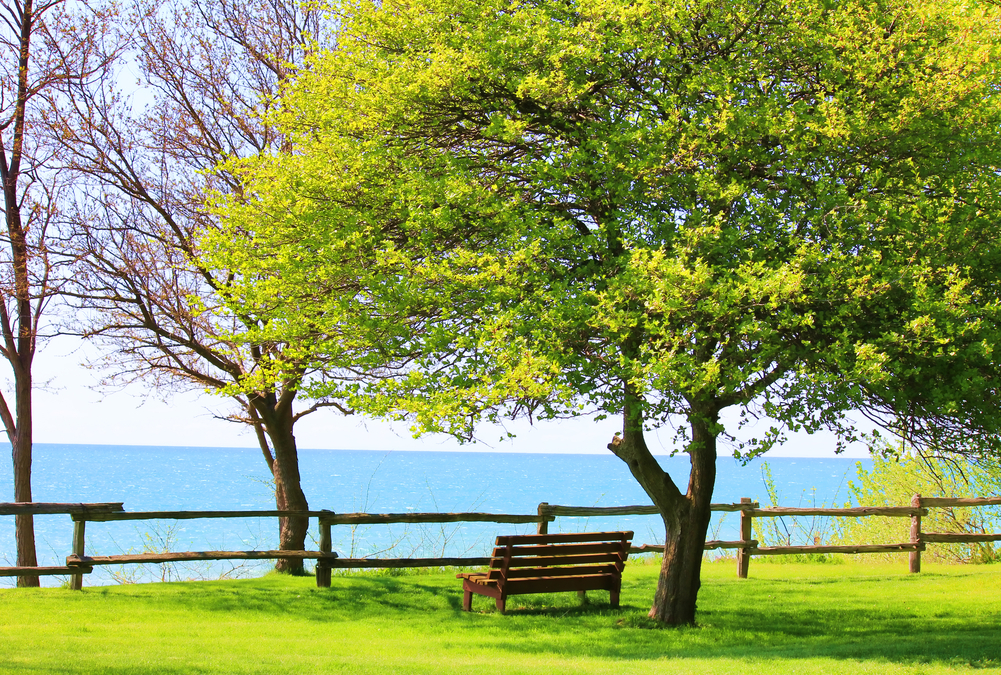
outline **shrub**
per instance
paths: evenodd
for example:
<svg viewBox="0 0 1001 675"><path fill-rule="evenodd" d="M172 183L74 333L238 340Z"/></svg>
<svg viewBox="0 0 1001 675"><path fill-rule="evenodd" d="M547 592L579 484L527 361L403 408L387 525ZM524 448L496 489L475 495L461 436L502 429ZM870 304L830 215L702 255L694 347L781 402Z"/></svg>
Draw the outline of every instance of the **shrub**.
<svg viewBox="0 0 1001 675"><path fill-rule="evenodd" d="M851 497L847 506L898 506L909 505L914 494L920 494L924 497L971 497L1001 494L1001 466L996 462L973 463L963 458L952 456L922 457L904 453L894 453L884 448L873 453L873 468L867 472L859 462L856 480L850 483ZM935 507L922 520L922 531L945 533L984 533L1001 532L1001 506L979 507ZM910 518L865 517L837 519L834 535L835 543L848 544L887 544L910 541ZM959 544L931 544L924 554L941 562L983 563L1001 561L1001 549L994 542ZM899 554L869 554L885 560L899 560Z"/></svg>

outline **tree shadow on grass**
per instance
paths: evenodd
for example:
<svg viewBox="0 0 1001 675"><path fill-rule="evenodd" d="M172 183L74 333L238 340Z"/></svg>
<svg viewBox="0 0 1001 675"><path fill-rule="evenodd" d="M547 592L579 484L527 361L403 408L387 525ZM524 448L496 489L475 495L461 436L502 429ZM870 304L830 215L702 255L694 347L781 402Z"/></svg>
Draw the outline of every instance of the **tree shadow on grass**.
<svg viewBox="0 0 1001 675"><path fill-rule="evenodd" d="M522 596L509 599L507 615L498 615L490 598L474 597L474 612L462 612L460 582L446 577L336 576L330 589L317 589L303 580L282 579L202 584L181 584L171 594L152 596L156 601L243 619L271 621L285 618L330 624L366 620L400 626L432 626L460 641L466 638L487 650L529 655L565 653L583 657L635 660L727 658L790 661L819 658L902 664L936 663L978 668L1001 667L1001 621L996 600L969 606L962 596L950 600L948 583L902 577L853 579L849 585L843 579L707 581L700 595L699 626L666 629L645 617L654 591L650 580L626 580L621 609L610 609L607 593L589 593L589 602L583 605L574 593Z"/></svg>
<svg viewBox="0 0 1001 675"><path fill-rule="evenodd" d="M158 584L158 593L146 593L142 586L116 587L88 590L93 593L133 594L151 603L179 606L191 610L224 614L230 617L242 615L293 616L299 620L327 622L354 620L371 616L388 618L400 614L424 613L461 608L461 587L457 592L441 584L423 582L417 578L360 575L335 578L331 588L315 588L311 580L278 577L263 580Z"/></svg>
<svg viewBox="0 0 1001 675"><path fill-rule="evenodd" d="M945 631L935 621L920 628L885 622L868 612L846 611L837 618L853 627L849 630L837 630L830 618L814 616L777 617L766 610L731 613L724 617L710 617L713 624L679 628L665 628L647 618L645 608L624 605L618 618L610 617L614 627L591 633L591 639L577 641L559 632L538 640L538 626L526 621L511 621L503 635L494 635L490 642L493 649L519 654L546 654L555 651L567 651L583 656L622 660L651 660L664 658L782 660L824 659L870 661L901 664L944 663L974 667L1001 667L1001 645L998 641L999 626L972 620L965 622L954 619ZM568 633L579 631L580 624L568 625L576 618L589 616L588 608L578 609L524 609L509 616L544 617L565 625ZM600 613L606 618L616 610L606 610Z"/></svg>
<svg viewBox="0 0 1001 675"><path fill-rule="evenodd" d="M933 663L976 668L1001 668L1001 614L997 612L1001 594L985 597L986 602L967 604L961 594L952 599L951 585L961 574L937 580L931 575L924 577L877 577L852 579L847 594L845 579L714 581L705 584L700 598L699 626L668 629L646 617L653 592L649 583L633 580L624 584L622 609L614 611L607 605L566 606L571 595L517 598L517 604L509 604L507 634L493 636L492 647L513 653L542 654L566 650L582 656L632 660L671 658L705 658L798 660L809 659L855 660L906 665ZM536 640L542 619L554 628L553 633ZM591 630L589 639L576 639L585 625Z"/></svg>

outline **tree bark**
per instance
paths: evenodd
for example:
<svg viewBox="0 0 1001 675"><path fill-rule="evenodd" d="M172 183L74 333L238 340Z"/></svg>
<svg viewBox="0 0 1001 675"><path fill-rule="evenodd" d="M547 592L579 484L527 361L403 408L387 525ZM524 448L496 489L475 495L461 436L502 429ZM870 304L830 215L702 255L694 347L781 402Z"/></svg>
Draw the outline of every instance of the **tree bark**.
<svg viewBox="0 0 1001 675"><path fill-rule="evenodd" d="M701 568L704 544L711 517L710 504L715 481L716 461L716 437L709 425L695 420L692 424L693 438L688 450L691 462L691 472L684 510L663 514L665 523L665 550L653 605L649 613L650 617L669 624L694 624L696 619L697 595L701 585Z"/></svg>
<svg viewBox="0 0 1001 675"><path fill-rule="evenodd" d="M703 548L710 521L710 504L715 481L716 463L716 434L714 428L718 420L718 412L710 406L694 406L691 416L692 438L687 450L692 467L687 493L682 495L670 476L663 470L646 445L643 433L642 398L627 384L624 400L622 437L614 437L608 448L626 463L633 475L658 507L665 525L665 550L653 604L648 617L670 625L690 625L695 623L697 595L701 584L700 578Z"/></svg>
<svg viewBox="0 0 1001 675"><path fill-rule="evenodd" d="M15 403L17 429L16 434L11 439L13 460L15 497L15 502L32 502L31 478L32 460L32 417L30 368L15 375L16 405ZM25 567L37 567L37 558L32 515L17 515L15 519L15 535L17 550L17 565ZM40 578L36 576L20 576L17 582L18 587L40 587Z"/></svg>
<svg viewBox="0 0 1001 675"><path fill-rule="evenodd" d="M5 302L3 310L4 355L13 370L15 407L12 418L5 402L3 419L11 445L14 476L15 502L32 502L31 485L32 443L31 367L35 348L34 316L29 269L29 248L21 211L23 197L19 185L24 154L26 123L26 109L29 97L28 77L29 57L35 18L33 1L27 0L18 10L16 17L20 23L16 108L11 121L13 136L9 156L6 147L0 145L0 172L2 176L7 236L10 249L15 314L9 316ZM20 515L16 517L15 532L18 566L35 567L37 562L32 515ZM41 584L37 576L18 577L18 587L37 587Z"/></svg>
<svg viewBox="0 0 1001 675"><path fill-rule="evenodd" d="M291 397L284 396L280 399L272 393L249 396L249 401L260 420L273 448L273 460L269 463L275 483L276 508L280 510L308 510L308 503L301 486L296 443L293 431L294 419L292 412ZM279 518L279 550L304 550L308 527L308 518ZM305 574L303 559L279 559L276 564L277 571L293 574ZM266 460L269 454L262 446Z"/></svg>

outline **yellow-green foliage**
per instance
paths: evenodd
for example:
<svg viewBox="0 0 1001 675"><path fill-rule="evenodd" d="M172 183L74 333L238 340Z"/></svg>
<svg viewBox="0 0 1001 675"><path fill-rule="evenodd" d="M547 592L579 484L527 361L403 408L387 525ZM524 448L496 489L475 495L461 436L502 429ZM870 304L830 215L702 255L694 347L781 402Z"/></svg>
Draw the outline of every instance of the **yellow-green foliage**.
<svg viewBox="0 0 1001 675"><path fill-rule="evenodd" d="M276 103L269 119L288 140L288 151L235 161L227 169L244 184L214 204L222 225L199 242L204 266L233 272L224 299L237 316L254 316L261 328L240 338L300 351L322 369L372 374L368 381L324 378L307 394L347 398L353 410L410 421L415 430L473 438L476 423L522 415L557 418L592 410L620 416L626 391L638 393L634 418L655 428L682 417L701 426L731 405L758 408L791 428L849 430L845 413L863 407L913 413L989 443L1001 425L990 399L1001 310L995 289L1001 256L995 230L1001 206L1001 87L1001 10L993 4L949 0L669 1L351 0L331 4L339 25L336 40L320 47ZM279 366L241 375L242 394L284 377ZM780 424L743 450L758 455L782 434Z"/></svg>
<svg viewBox="0 0 1001 675"><path fill-rule="evenodd" d="M851 483L852 498L848 505L869 506L908 506L916 493L926 497L981 497L1001 494L1001 468L996 464L973 464L960 458L922 458L908 455L897 457L873 454L873 468L867 472L859 463L857 480ZM922 517L922 532L981 533L1001 532L1001 507L971 507L939 508L929 508L929 515ZM835 543L856 544L898 543L909 541L910 518L867 517L839 519L836 528ZM1001 547L989 543L949 544L930 544L923 555L946 562L996 562L1001 560ZM899 560L900 554L871 554L889 560Z"/></svg>

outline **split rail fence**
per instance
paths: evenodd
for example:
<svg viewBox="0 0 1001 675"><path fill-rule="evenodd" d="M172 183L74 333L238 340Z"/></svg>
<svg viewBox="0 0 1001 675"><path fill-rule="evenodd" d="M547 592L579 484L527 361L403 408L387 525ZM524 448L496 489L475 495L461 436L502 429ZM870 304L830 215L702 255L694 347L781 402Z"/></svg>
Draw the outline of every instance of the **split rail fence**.
<svg viewBox="0 0 1001 675"><path fill-rule="evenodd" d="M490 557L376 558L341 558L332 549L331 526L418 523L488 522L502 524L537 524L537 533L548 533L549 523L560 517L608 517L658 514L655 506L581 507L553 505L544 502L538 505L537 513L528 515L477 513L409 513L401 514L335 513L331 511L171 511L125 512L122 503L78 504L48 503L0 503L0 515L69 514L74 522L72 553L67 557L65 566L41 567L0 567L0 576L71 575L70 588L82 589L84 575L92 572L94 566L224 560L316 559L316 580L319 587L329 587L331 569L474 566L489 565ZM733 549L737 551L737 575L747 579L750 557L762 555L908 552L910 573L920 572L921 553L929 543L964 543L1001 541L1001 533L982 534L922 532L921 521L930 508L986 506L1001 505L1001 497L971 498L926 498L916 494L909 506L887 507L818 508L782 507L763 508L746 497L737 504L711 504L712 512L740 512L740 539L733 541L705 541L704 550ZM85 550L86 522L173 519L280 517L317 518L320 534L317 551L264 550L143 553L100 556L87 556ZM891 544L761 546L752 536L754 518L772 518L785 516L866 517L905 517L911 519L910 541ZM646 544L630 548L632 554L663 552L664 546Z"/></svg>

